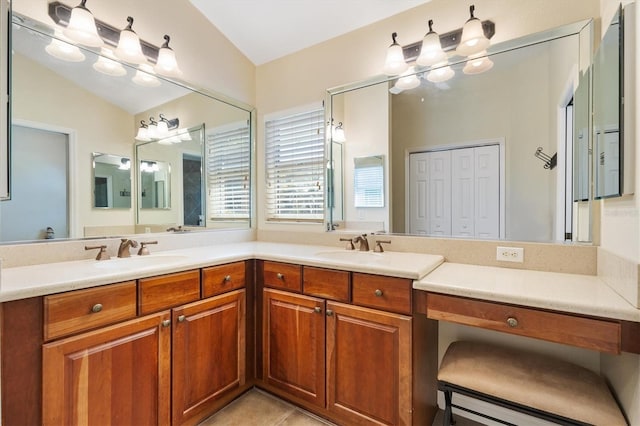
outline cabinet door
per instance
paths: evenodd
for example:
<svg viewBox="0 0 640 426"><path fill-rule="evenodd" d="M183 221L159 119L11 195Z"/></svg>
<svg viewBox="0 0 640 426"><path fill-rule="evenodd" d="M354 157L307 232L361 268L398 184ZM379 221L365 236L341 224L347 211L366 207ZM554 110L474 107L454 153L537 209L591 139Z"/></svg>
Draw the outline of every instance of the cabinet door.
<svg viewBox="0 0 640 426"><path fill-rule="evenodd" d="M220 397L245 384L245 290L243 289L173 309L173 425L179 425L190 419L198 420L214 410Z"/></svg>
<svg viewBox="0 0 640 426"><path fill-rule="evenodd" d="M291 394L322 407L325 403L325 334L324 299L292 294L276 290L265 289L263 303L264 324L263 329L263 369L266 382Z"/></svg>
<svg viewBox="0 0 640 426"><path fill-rule="evenodd" d="M70 425L87 424L104 425L115 424L155 425L170 424L170 353L171 335L168 327L170 315L167 311L43 345L43 424L48 425Z"/></svg>
<svg viewBox="0 0 640 426"><path fill-rule="evenodd" d="M411 317L354 306L327 302L327 408L350 424L373 423L392 425L411 425L412 393L411 373L412 362Z"/></svg>

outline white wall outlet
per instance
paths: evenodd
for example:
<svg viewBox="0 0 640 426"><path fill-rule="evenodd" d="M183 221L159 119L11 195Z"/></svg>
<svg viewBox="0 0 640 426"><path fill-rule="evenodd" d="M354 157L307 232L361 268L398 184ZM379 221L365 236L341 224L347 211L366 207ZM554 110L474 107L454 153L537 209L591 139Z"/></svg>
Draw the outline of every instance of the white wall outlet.
<svg viewBox="0 0 640 426"><path fill-rule="evenodd" d="M499 261L514 262L522 263L524 260L524 249L515 247L502 247L498 246L497 249L496 259Z"/></svg>

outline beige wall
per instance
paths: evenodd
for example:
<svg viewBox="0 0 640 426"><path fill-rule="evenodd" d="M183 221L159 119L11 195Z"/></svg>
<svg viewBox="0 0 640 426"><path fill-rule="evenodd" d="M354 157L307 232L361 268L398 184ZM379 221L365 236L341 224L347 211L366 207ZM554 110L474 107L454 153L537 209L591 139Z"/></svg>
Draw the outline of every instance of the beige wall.
<svg viewBox="0 0 640 426"><path fill-rule="evenodd" d="M255 104L255 66L187 0L111 0L107 1L90 1L86 4L96 18L115 27L125 27L127 15L135 18L133 28L141 38L157 46L164 42L163 34L171 35L171 46L176 53L183 75L184 80L198 87L218 92L252 105ZM52 26L53 22L47 14L48 0L12 0L13 11L29 16ZM74 5L79 2L71 1L64 4Z"/></svg>

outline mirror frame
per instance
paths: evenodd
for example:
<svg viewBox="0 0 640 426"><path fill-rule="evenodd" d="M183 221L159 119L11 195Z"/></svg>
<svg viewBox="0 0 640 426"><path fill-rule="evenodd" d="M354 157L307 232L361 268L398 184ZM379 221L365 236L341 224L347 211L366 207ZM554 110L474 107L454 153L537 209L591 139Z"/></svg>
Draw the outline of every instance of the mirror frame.
<svg viewBox="0 0 640 426"><path fill-rule="evenodd" d="M513 50L573 35L580 35L583 29L589 28L589 40L587 40L589 56L588 68L592 66L594 56L593 47L594 19L586 19L551 29L505 41L489 47L487 51L488 56L507 52ZM387 83L397 80L399 76L378 75L367 79L327 89L325 99L325 122L330 123L333 117L333 97L338 95L380 84ZM337 228L334 218L334 212L329 203L325 203L325 230L331 231ZM327 133L325 147L325 163L333 165L333 141L330 134ZM325 195L338 193L333 182L327 181ZM593 241L592 207L590 202L589 207L590 211L589 218L590 237L589 242ZM466 62L467 58L458 56L449 62L449 65L458 65ZM391 235L421 236L412 234L395 232ZM423 73L426 69L420 69L415 71L414 75ZM342 216L339 220L349 220ZM506 240L489 240L492 241L510 241ZM561 243L556 240L551 243ZM331 205L338 205L336 201ZM580 52L584 51L580 46ZM589 109L593 108L590 103Z"/></svg>

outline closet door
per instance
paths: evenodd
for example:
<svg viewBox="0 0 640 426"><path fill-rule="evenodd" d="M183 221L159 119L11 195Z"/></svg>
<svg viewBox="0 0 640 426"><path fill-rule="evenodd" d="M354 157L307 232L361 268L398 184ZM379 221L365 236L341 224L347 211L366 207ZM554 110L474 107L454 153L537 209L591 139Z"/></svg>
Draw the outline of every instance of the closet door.
<svg viewBox="0 0 640 426"><path fill-rule="evenodd" d="M428 168L429 181L428 188L428 209L429 235L436 236L451 236L451 151L437 151L430 153Z"/></svg>
<svg viewBox="0 0 640 426"><path fill-rule="evenodd" d="M476 161L474 156L475 148L453 149L451 155L451 161L452 165L451 169L452 191L451 199L452 203L451 211L452 217L452 230L451 235L457 237L475 237L474 225L476 212L475 209L475 165Z"/></svg>
<svg viewBox="0 0 640 426"><path fill-rule="evenodd" d="M416 153L410 155L409 174L409 194L408 199L409 207L409 232L412 234L419 234L426 235L428 232L428 217L427 213L428 203L428 165L429 153Z"/></svg>
<svg viewBox="0 0 640 426"><path fill-rule="evenodd" d="M499 145L482 146L474 148L475 166L475 237L480 238L495 239L499 239L500 197L500 181L499 172L500 168L499 159Z"/></svg>

